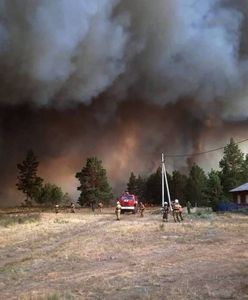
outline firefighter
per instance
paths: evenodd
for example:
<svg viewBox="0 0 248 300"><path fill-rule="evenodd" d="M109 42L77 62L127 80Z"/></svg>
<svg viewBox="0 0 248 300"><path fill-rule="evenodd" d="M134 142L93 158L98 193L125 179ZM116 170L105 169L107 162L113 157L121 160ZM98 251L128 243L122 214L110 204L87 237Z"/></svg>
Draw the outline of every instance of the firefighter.
<svg viewBox="0 0 248 300"><path fill-rule="evenodd" d="M190 201L187 201L186 206L187 206L187 210L188 214L191 214L191 208L192 206Z"/></svg>
<svg viewBox="0 0 248 300"><path fill-rule="evenodd" d="M179 216L182 222L184 220L182 215L183 211L183 207L179 204L180 208L179 206Z"/></svg>
<svg viewBox="0 0 248 300"><path fill-rule="evenodd" d="M162 213L163 211L163 222L168 222L169 207L167 202L165 202L163 208Z"/></svg>
<svg viewBox="0 0 248 300"><path fill-rule="evenodd" d="M121 207L120 203L121 202L117 201L116 209L115 210L116 216L118 221L120 221Z"/></svg>
<svg viewBox="0 0 248 300"><path fill-rule="evenodd" d="M139 205L140 217L144 217L145 206L144 205L141 201Z"/></svg>
<svg viewBox="0 0 248 300"><path fill-rule="evenodd" d="M96 202L94 200L90 202L91 207L93 214L95 211L95 206Z"/></svg>
<svg viewBox="0 0 248 300"><path fill-rule="evenodd" d="M182 208L180 204L179 203L178 199L175 199L173 207L173 217L175 222L180 222L180 220L183 220L182 215Z"/></svg>
<svg viewBox="0 0 248 300"><path fill-rule="evenodd" d="M59 213L59 205L57 203L55 206L55 212L56 214Z"/></svg>
<svg viewBox="0 0 248 300"><path fill-rule="evenodd" d="M75 213L75 205L72 201L71 204L71 213Z"/></svg>
<svg viewBox="0 0 248 300"><path fill-rule="evenodd" d="M103 204L104 203L100 202L98 204L99 213L102 213Z"/></svg>

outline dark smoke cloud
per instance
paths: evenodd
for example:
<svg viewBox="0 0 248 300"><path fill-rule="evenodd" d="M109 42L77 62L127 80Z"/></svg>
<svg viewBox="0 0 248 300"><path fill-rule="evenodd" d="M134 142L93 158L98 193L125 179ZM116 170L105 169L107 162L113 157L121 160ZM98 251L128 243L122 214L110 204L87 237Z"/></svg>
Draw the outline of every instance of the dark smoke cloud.
<svg viewBox="0 0 248 300"><path fill-rule="evenodd" d="M42 176L63 186L65 190L74 193L76 185L73 174L79 170L88 156L97 155L104 161L116 191L122 189L131 170L146 174L156 169L159 164L161 150L167 153L187 153L224 145L232 135L236 138L244 138L248 112L247 93L248 69L247 65L248 45L247 33L248 17L248 6L245 1L217 0L91 0L52 0L0 0L0 162L2 169L0 182L2 190L1 202L7 201L6 192L11 200L17 196L13 194L16 174L16 163L22 160L28 148L33 148L41 160L40 171ZM184 168L195 159L168 159L169 169ZM216 154L197 158L204 168L211 166L211 161L216 162Z"/></svg>
<svg viewBox="0 0 248 300"><path fill-rule="evenodd" d="M1 54L0 61L3 80L1 89L3 94L8 93L8 97L1 97L2 101L15 103L22 102L23 98L41 104L57 101L68 103L72 100L86 103L111 86L122 75L122 83L125 89L138 87L139 94L147 98L166 103L181 96L191 96L208 100L225 95L235 88L239 88L247 73L246 60L239 55L242 36L242 25L245 21L248 8L244 1L232 6L232 1L210 0L158 0L154 1L146 0L94 0L90 1L78 0L69 1L63 0L42 0L32 1L28 0L16 1L1 0L0 27ZM136 84L143 82L143 90ZM15 81L15 90L12 86L11 81ZM242 46L246 48L244 41Z"/></svg>

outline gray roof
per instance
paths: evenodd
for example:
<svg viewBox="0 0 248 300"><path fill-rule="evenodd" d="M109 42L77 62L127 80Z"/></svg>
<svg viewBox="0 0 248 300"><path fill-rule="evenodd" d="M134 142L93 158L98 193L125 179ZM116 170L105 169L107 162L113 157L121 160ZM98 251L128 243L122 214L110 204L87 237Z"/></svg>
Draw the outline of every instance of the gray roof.
<svg viewBox="0 0 248 300"><path fill-rule="evenodd" d="M235 192L248 191L248 183L246 183L242 185L229 191L230 192Z"/></svg>

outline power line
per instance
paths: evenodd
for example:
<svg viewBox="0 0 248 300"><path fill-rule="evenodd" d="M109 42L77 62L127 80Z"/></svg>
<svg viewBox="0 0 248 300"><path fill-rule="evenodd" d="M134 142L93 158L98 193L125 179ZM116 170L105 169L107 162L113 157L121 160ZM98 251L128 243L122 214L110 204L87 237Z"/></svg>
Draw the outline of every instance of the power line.
<svg viewBox="0 0 248 300"><path fill-rule="evenodd" d="M171 154L169 155L165 154L165 157L188 157L200 155L209 153L221 150L222 150L227 146L223 146L223 147L216 148L209 150L201 152L199 152L188 154ZM235 144L240 144L244 142L248 141L248 138L234 143Z"/></svg>

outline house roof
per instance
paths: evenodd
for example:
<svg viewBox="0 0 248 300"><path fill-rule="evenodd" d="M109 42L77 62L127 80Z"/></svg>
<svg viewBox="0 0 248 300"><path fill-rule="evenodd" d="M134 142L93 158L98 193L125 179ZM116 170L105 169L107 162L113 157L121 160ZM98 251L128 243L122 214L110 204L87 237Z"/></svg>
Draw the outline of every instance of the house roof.
<svg viewBox="0 0 248 300"><path fill-rule="evenodd" d="M229 191L230 192L235 192L248 191L248 183L246 183L244 184L239 186Z"/></svg>

